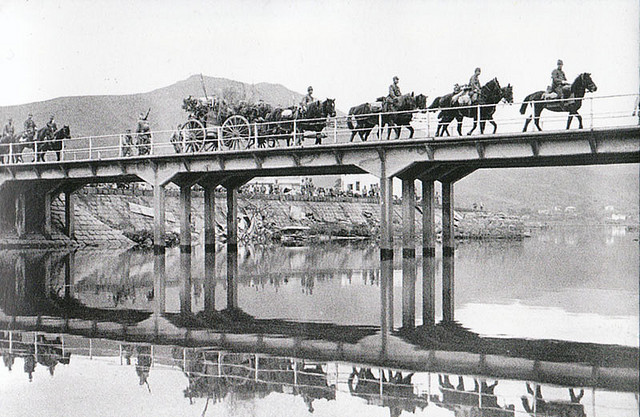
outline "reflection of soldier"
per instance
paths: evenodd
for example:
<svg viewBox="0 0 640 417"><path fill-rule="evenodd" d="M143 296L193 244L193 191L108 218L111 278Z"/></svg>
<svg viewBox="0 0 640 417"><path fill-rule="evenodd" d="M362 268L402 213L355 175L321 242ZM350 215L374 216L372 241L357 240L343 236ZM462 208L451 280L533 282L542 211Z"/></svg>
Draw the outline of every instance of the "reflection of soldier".
<svg viewBox="0 0 640 417"><path fill-rule="evenodd" d="M454 411L455 415L466 413L473 415L478 411L481 416L492 417L511 417L515 415L515 406L511 404L504 407L500 406L497 401L497 396L494 395L494 389L498 384L498 380L489 386L484 380L479 384L477 379L474 379L474 386L473 390L465 390L464 381L461 375L458 378L458 385L454 387L449 380L448 376L439 375L439 383L442 394L442 400L436 395L431 396L431 401L438 406Z"/></svg>
<svg viewBox="0 0 640 417"><path fill-rule="evenodd" d="M137 357L136 368L136 372L139 378L139 384L142 385L146 384L150 392L148 380L151 364L152 366L151 349L151 345L139 345L136 347Z"/></svg>

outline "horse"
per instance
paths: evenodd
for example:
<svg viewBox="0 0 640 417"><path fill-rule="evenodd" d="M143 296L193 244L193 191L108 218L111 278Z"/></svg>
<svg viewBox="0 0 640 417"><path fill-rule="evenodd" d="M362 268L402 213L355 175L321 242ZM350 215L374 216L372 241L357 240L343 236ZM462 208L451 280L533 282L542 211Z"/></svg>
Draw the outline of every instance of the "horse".
<svg viewBox="0 0 640 417"><path fill-rule="evenodd" d="M384 125L389 124L389 115L385 114L390 110L388 105L386 103L382 102L377 110L369 103L364 103L350 108L348 113L347 124L351 132L350 142L352 142L357 133L363 142L367 140L373 128L380 123L380 130ZM382 101L383 97L377 101ZM380 133L378 131L378 139Z"/></svg>
<svg viewBox="0 0 640 417"><path fill-rule="evenodd" d="M303 135L301 140L304 140L304 131L311 131L316 132L316 139L315 144L317 145L321 144L322 138L321 131L326 127L327 117L336 117L335 104L335 99L327 99L324 101L315 101L307 105L306 111L303 112L303 119L297 123L297 129L300 134Z"/></svg>
<svg viewBox="0 0 640 417"><path fill-rule="evenodd" d="M281 108L274 108L266 118L265 130L268 136L275 141L285 138L287 142L287 147L291 145L292 137L296 137L296 144L300 144L304 138L304 131L312 131L316 132L316 144L321 144L321 132L326 125L326 117L335 117L335 99L327 99L323 102L317 101L309 104L304 115L301 109L297 107ZM294 120L296 121L294 133Z"/></svg>
<svg viewBox="0 0 640 417"><path fill-rule="evenodd" d="M51 151L55 152L57 157L57 161L61 161L61 153L63 146L63 140L71 138L69 125L64 125L63 127L57 130L50 135L49 139L44 141L43 144L38 146L39 154L41 151L42 158L43 162L46 151ZM40 143L40 133L38 136L38 140Z"/></svg>
<svg viewBox="0 0 640 417"><path fill-rule="evenodd" d="M527 131L528 126L532 119L540 132L542 130L539 124L540 115L543 109L547 109L556 112L569 112L566 129L569 129L574 115L579 120L579 129L583 129L582 116L577 112L580 108L586 92L593 92L597 91L597 87L591 78L591 74L586 72L579 75L570 86L570 96L571 100L565 101L559 99L543 101L543 97L544 91L539 91L526 96L520 109L520 113L524 115L529 104L533 101L533 114L526 119L523 132Z"/></svg>
<svg viewBox="0 0 640 417"><path fill-rule="evenodd" d="M389 120L393 126L387 131L387 141L390 137L391 129L395 131L396 135L396 139L399 139L402 127L406 127L410 132L409 139L413 138L414 133L414 129L410 124L413 117L413 110L419 109L423 110L426 109L426 103L427 95L419 94L415 97L413 92L410 94L406 94L398 98L396 104L392 103L391 106L392 112L389 116Z"/></svg>
<svg viewBox="0 0 640 417"><path fill-rule="evenodd" d="M466 135L471 135L480 121L480 130L483 134L486 121L489 121L493 126L493 135L497 130L497 125L493 119L493 115L496 110L496 104L503 100L509 103L513 103L513 89L510 84L501 88L496 77L487 83L482 87L476 104L482 106L478 115L478 107L468 107L460 108L456 117L458 124L458 133L462 136L462 122L464 117L472 118L474 120L472 129Z"/></svg>
<svg viewBox="0 0 640 417"><path fill-rule="evenodd" d="M447 110L441 110L438 114L438 125L435 136L437 137L446 134L450 136L448 129L449 124L456 118L456 112L448 109L453 107L452 99L455 93L449 93L449 94L435 98L431 105L426 109L429 110L447 109Z"/></svg>

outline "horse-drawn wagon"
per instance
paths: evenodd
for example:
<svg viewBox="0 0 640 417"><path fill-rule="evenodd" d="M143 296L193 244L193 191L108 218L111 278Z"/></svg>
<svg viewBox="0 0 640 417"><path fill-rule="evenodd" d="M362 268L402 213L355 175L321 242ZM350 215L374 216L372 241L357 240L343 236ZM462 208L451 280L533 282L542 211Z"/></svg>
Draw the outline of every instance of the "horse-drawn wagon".
<svg viewBox="0 0 640 417"><path fill-rule="evenodd" d="M256 124L261 118L260 105L251 105L244 103L232 106L221 100L217 100L211 97L195 98L190 96L184 99L182 108L189 113L188 120L180 126L172 140L177 152L201 152L225 149L229 150L246 149L252 146L259 135L258 128Z"/></svg>

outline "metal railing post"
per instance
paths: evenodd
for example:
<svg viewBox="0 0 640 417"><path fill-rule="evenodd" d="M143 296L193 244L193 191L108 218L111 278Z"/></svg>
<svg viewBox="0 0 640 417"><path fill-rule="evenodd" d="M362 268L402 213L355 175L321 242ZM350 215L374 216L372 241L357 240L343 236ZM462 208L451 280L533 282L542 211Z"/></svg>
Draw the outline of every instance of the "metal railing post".
<svg viewBox="0 0 640 417"><path fill-rule="evenodd" d="M154 155L154 145L153 136L150 131L149 134L149 155Z"/></svg>
<svg viewBox="0 0 640 417"><path fill-rule="evenodd" d="M12 354L13 352L13 331L10 331L9 334L9 353Z"/></svg>
<svg viewBox="0 0 640 417"><path fill-rule="evenodd" d="M378 137L379 141L381 139L382 131L382 113L379 113L378 116Z"/></svg>
<svg viewBox="0 0 640 417"><path fill-rule="evenodd" d="M593 97L589 97L590 105L590 129L593 130L594 125L594 121L593 102Z"/></svg>
<svg viewBox="0 0 640 417"><path fill-rule="evenodd" d="M222 143L223 137L222 138L223 133L221 125L220 127L219 125L217 129L218 131L218 138L217 136L218 144L218 150L222 150L222 146L223 142Z"/></svg>
<svg viewBox="0 0 640 417"><path fill-rule="evenodd" d="M477 116L478 128L480 128L481 118L481 107L479 104L477 107ZM482 133L482 130L481 131Z"/></svg>
<svg viewBox="0 0 640 417"><path fill-rule="evenodd" d="M296 139L297 133L297 121L295 118L293 121L293 146L296 146L297 144L297 137Z"/></svg>
<svg viewBox="0 0 640 417"><path fill-rule="evenodd" d="M92 159L92 148L93 146L92 141L92 137L89 137L89 155L88 159Z"/></svg>
<svg viewBox="0 0 640 417"><path fill-rule="evenodd" d="M34 162L37 163L38 161L38 142L36 141L34 141Z"/></svg>
<svg viewBox="0 0 640 417"><path fill-rule="evenodd" d="M13 143L9 143L9 157L8 162L9 164L13 163Z"/></svg>
<svg viewBox="0 0 640 417"><path fill-rule="evenodd" d="M258 135L258 125L255 121L254 123L254 142L256 149L258 146L259 142Z"/></svg>
<svg viewBox="0 0 640 417"><path fill-rule="evenodd" d="M185 134L181 134L182 140L182 147L181 151L182 153L186 153L187 151L186 135ZM190 134L189 136L191 136Z"/></svg>
<svg viewBox="0 0 640 417"><path fill-rule="evenodd" d="M119 157L123 157L123 136L125 135L120 134L119 137Z"/></svg>
<svg viewBox="0 0 640 417"><path fill-rule="evenodd" d="M337 118L334 118L334 143L337 143L337 131L338 127Z"/></svg>
<svg viewBox="0 0 640 417"><path fill-rule="evenodd" d="M429 111L427 109L426 116L427 133L427 137L430 137L430 124L429 119L430 119L429 115Z"/></svg>
<svg viewBox="0 0 640 417"><path fill-rule="evenodd" d="M66 148L65 144L67 139L63 139L65 138L61 139L61 144L60 157L60 161L63 161L64 159L65 148Z"/></svg>

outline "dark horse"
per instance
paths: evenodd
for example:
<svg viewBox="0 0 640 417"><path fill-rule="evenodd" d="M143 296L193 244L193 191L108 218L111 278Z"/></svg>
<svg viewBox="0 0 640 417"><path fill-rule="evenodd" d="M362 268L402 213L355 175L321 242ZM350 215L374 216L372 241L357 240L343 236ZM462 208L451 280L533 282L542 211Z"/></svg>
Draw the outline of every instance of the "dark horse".
<svg viewBox="0 0 640 417"><path fill-rule="evenodd" d="M477 103L473 103L481 106L479 113L477 107L466 107L459 109L456 119L458 123L458 133L461 135L462 122L464 117L472 118L474 120L472 129L466 134L471 135L480 121L480 130L483 134L486 121L489 121L493 126L493 135L497 130L497 125L493 119L493 115L496 110L496 104L503 100L509 103L513 103L513 87L509 84L505 87L501 88L496 77L482 87Z"/></svg>
<svg viewBox="0 0 640 417"><path fill-rule="evenodd" d="M445 134L449 135L448 128L449 124L456 118L458 125L457 130L459 135L462 135L462 121L464 117L474 118L473 128L467 133L470 134L476 129L479 120L481 132L484 133L484 127L487 120L493 125L494 129L493 134L497 129L497 125L493 119L493 115L496 109L495 105L503 99L510 103L513 103L513 90L511 85L501 88L496 77L487 83L482 88L478 100L471 107L457 108L459 104L451 102L455 93L451 93L441 97L437 97L428 109L442 109L438 116L439 121L436 136L440 136ZM480 116L478 119L478 109L477 105L481 105L480 110Z"/></svg>
<svg viewBox="0 0 640 417"><path fill-rule="evenodd" d="M380 129L385 125L390 124L388 112L391 111L390 106L384 102L384 98L380 98L377 102L380 102L378 108L374 108L371 103L364 103L350 108L348 113L347 124L351 132L350 142L352 142L357 133L363 142L367 140L372 130L375 126L381 124ZM380 134L378 131L378 139Z"/></svg>
<svg viewBox="0 0 640 417"><path fill-rule="evenodd" d="M70 128L66 125L54 132L48 127L44 127L36 131L33 140L29 140L28 134L25 132L9 137L5 136L0 142L0 155L4 156L9 154L9 147L11 147L11 153L13 156L13 163L22 162L22 153L25 148L33 149L35 154L35 162L44 161L45 155L47 151L52 151L56 152L58 161L61 161L61 154L63 139L70 139Z"/></svg>
<svg viewBox="0 0 640 417"><path fill-rule="evenodd" d="M524 115L530 102L533 102L533 114L526 119L523 132L526 132L528 126L533 117L535 125L540 132L542 130L539 124L540 115L543 109L547 109L555 112L569 112L566 129L569 129L574 115L579 120L579 129L583 129L582 117L578 112L581 106L583 98L586 92L595 92L597 87L591 78L591 73L581 73L570 86L570 97L565 97L571 100L550 100L544 101L543 98L544 91L539 91L531 94L526 97L520 109L520 113Z"/></svg>
<svg viewBox="0 0 640 417"><path fill-rule="evenodd" d="M414 97L414 93L401 96L397 100L397 104L392 104L391 109L392 113L388 116L392 126L388 131L387 140L390 138L391 128L396 132L396 139L399 139L402 127L406 127L410 132L409 138L412 138L414 134L414 129L410 124L414 114L413 110L420 109L426 109L426 104L427 96L420 94Z"/></svg>
<svg viewBox="0 0 640 417"><path fill-rule="evenodd" d="M56 153L57 161L61 161L61 153L63 146L63 140L71 138L69 125L64 125L63 127L55 131L47 141L45 141L39 149L42 153L42 159L44 162L44 154L48 151L52 151Z"/></svg>
<svg viewBox="0 0 640 417"><path fill-rule="evenodd" d="M324 101L316 101L308 104L306 111L302 112L300 108L292 107L287 109L279 108L274 109L266 118L267 124L268 135L276 140L285 137L287 142L287 146L290 146L293 138L295 138L295 144L302 144L304 137L304 132L309 131L316 132L315 138L316 138L315 144L321 144L322 136L321 131L326 127L327 117L335 117L336 113L335 108L335 99L327 99ZM294 130L294 119L295 121L295 133Z"/></svg>

